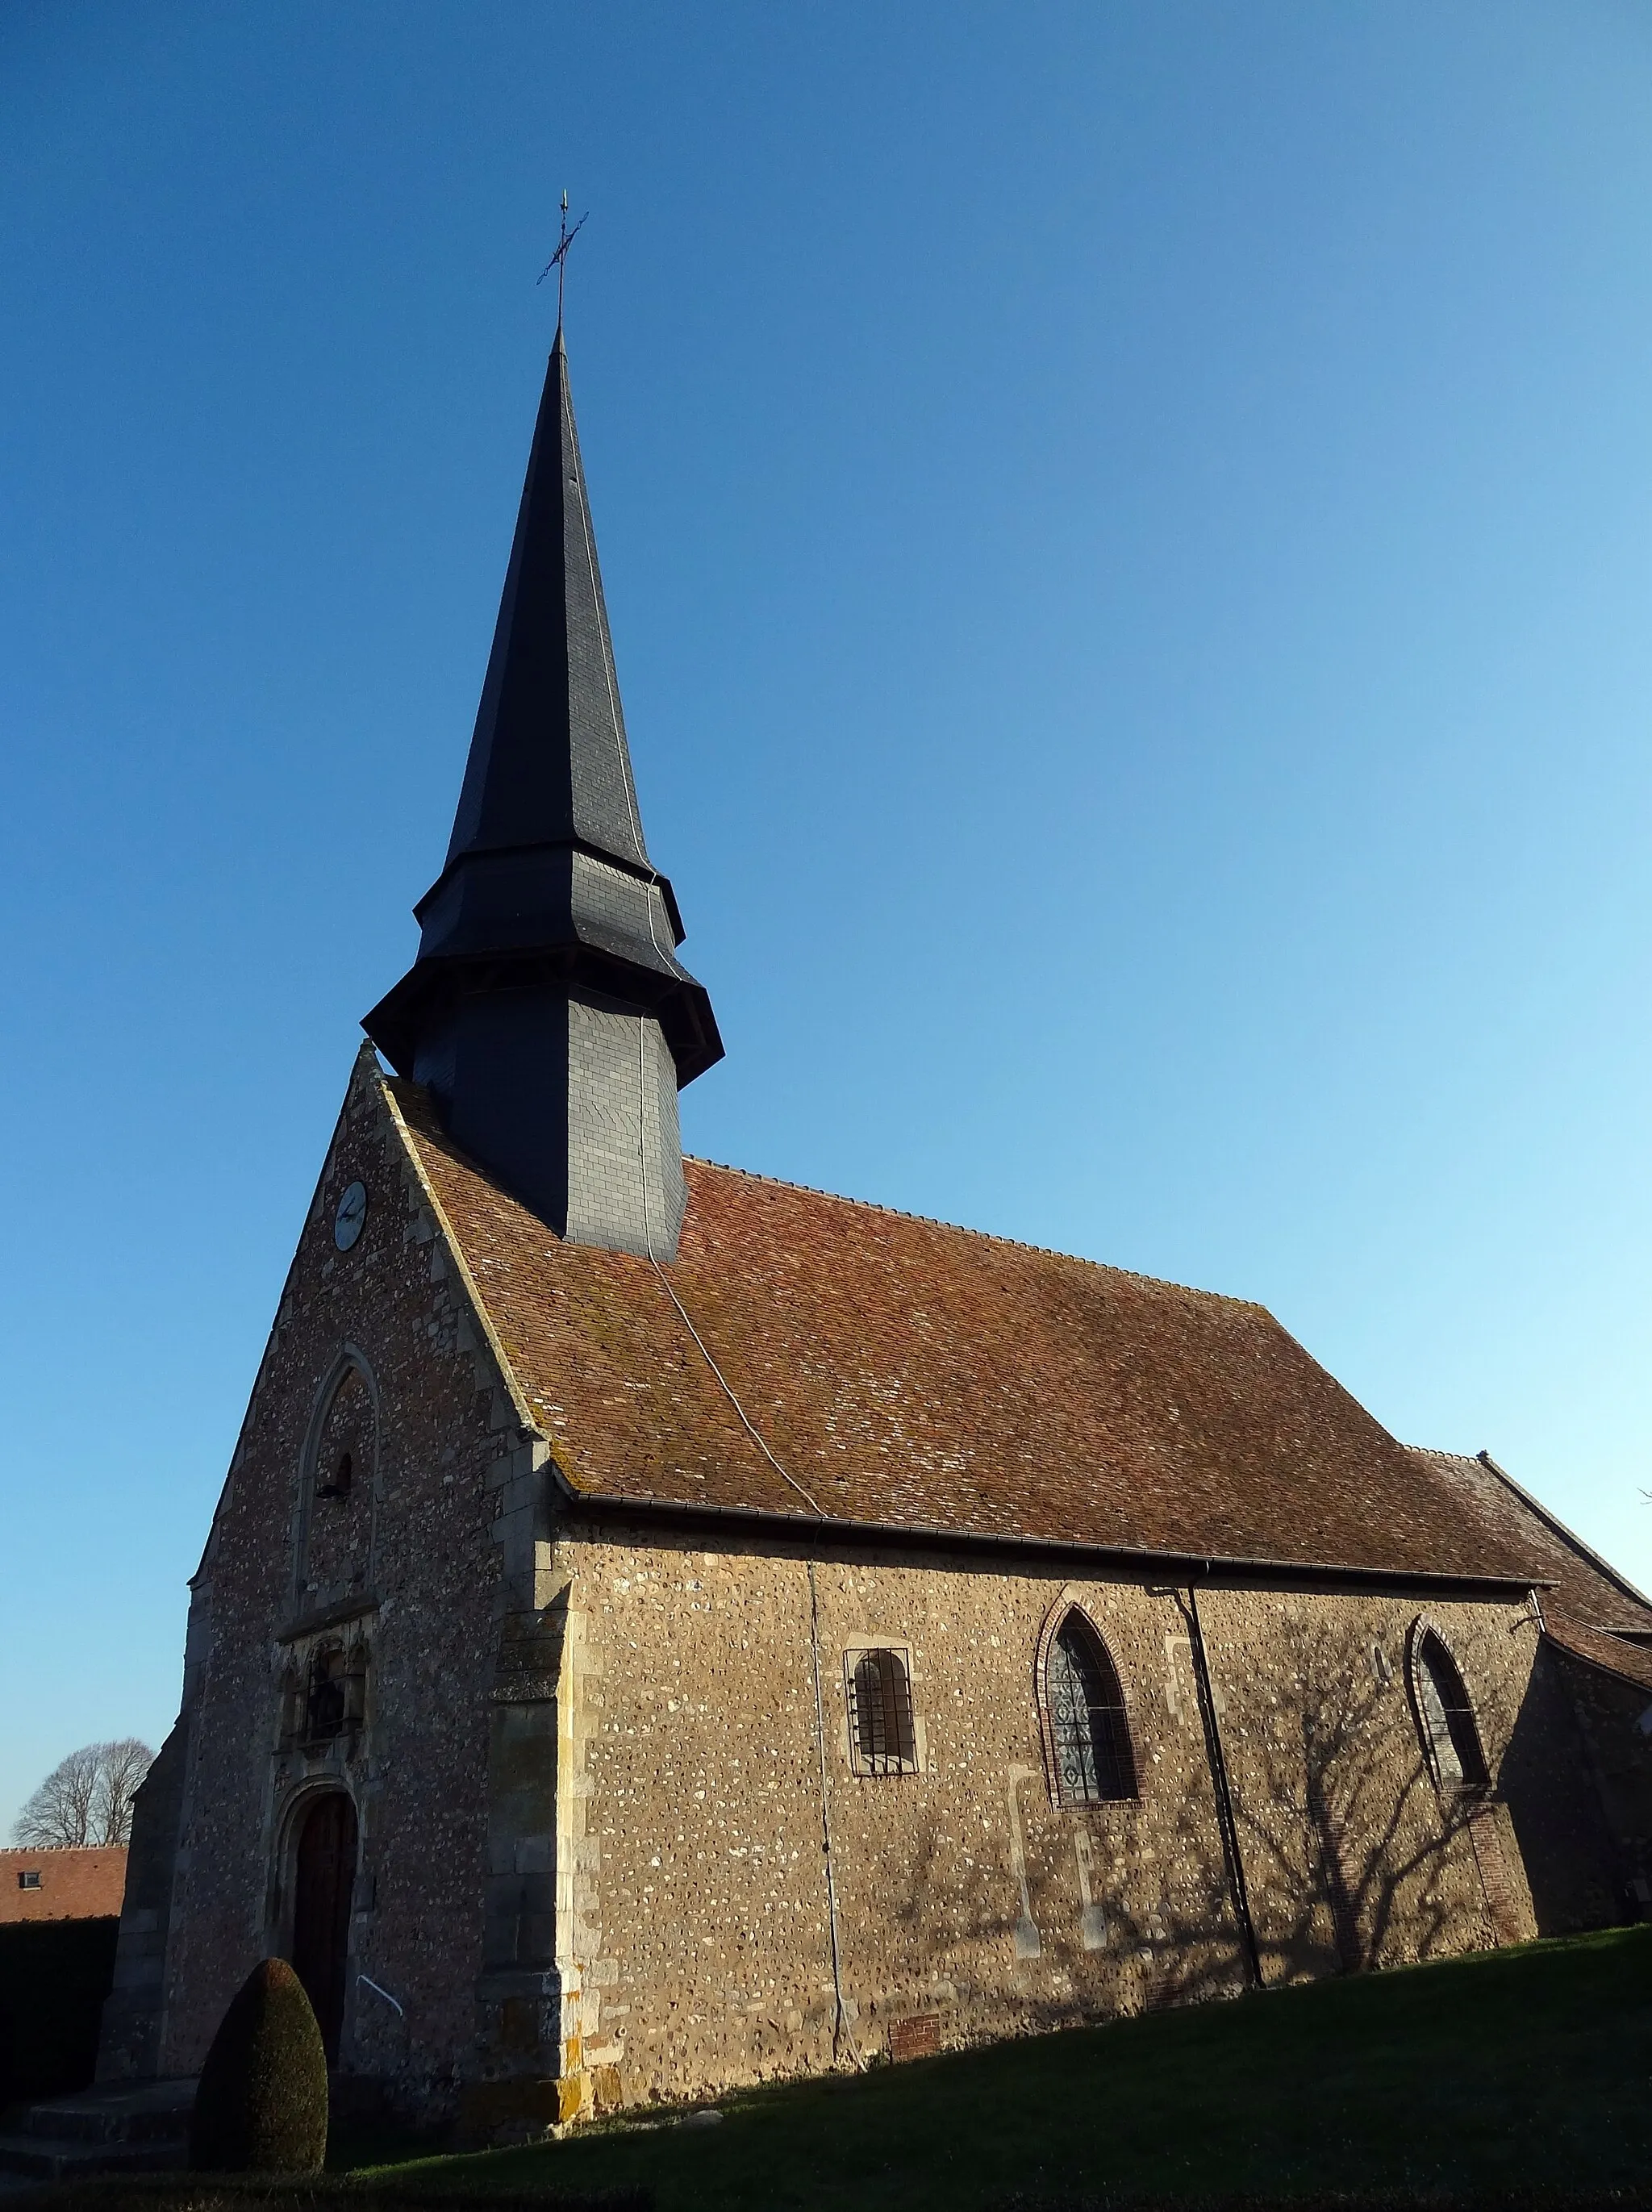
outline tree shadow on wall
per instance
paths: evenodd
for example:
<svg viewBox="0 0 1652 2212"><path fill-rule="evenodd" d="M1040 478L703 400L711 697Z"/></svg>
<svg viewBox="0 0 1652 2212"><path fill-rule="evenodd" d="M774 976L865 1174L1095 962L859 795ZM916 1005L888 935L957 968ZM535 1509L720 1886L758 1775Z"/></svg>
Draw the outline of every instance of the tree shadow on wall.
<svg viewBox="0 0 1652 2212"><path fill-rule="evenodd" d="M1137 1909L1121 1898L1100 1845L1092 1881L1105 1923L1105 1940L1094 1950L1087 1947L1074 1838L1082 1821L1093 1837L1107 1810L1054 1814L1042 1803L1024 1808L1024 1848L1031 1916L1041 1942L1037 1956L1009 1967L1023 1917L1003 1820L984 1835L974 1866L959 1867L957 1847L932 1814L918 1822L909 1853L878 1896L878 1914L890 1928L890 1980L906 1989L949 1980L963 1997L981 1975L980 1952L1001 1944L1007 1972L994 1972L976 1994L990 2002L1011 1998L1028 2026L1054 2027L1096 2018L1099 2011L1153 2008L1240 1990L1244 1982L1243 1956L1215 1823L1188 1807L1175 1842L1176 1890L1157 1889L1151 1907ZM1096 1986L1096 1968L1104 1968L1112 1984L1104 1996ZM1139 1872L1131 1888L1161 1877Z"/></svg>
<svg viewBox="0 0 1652 2212"><path fill-rule="evenodd" d="M1218 1717L1230 1776L1236 1844L1266 1981L1303 1979L1446 1954L1488 1942L1491 1929L1476 1861L1463 1836L1479 1801L1441 1795L1427 1769L1401 1673L1374 1653L1368 1630L1303 1604L1284 1612L1274 1626L1271 1670ZM1077 1816L1029 1801L1023 1818L1027 1880L1042 1965L992 1977L981 1996L1013 1993L1026 2020L1054 2026L1096 2014L1096 1966L1105 1962L1114 1979L1108 2006L1153 2008L1236 1990L1248 1977L1212 1780L1207 1799L1190 1795L1171 1851L1120 1881L1110 1869L1118 1842L1108 1843L1106 1807ZM932 1814L912 1822L904 1850L880 1863L872 1921L889 1929L884 1954L852 1924L846 1932L855 1978L908 1990L944 1979L963 1987L981 1976L981 1952L1011 1948L1023 1918L1001 1813L968 1863ZM1085 1950L1074 1833L1083 1821L1096 1842L1094 1896L1105 1901L1106 1938L1101 1954Z"/></svg>
<svg viewBox="0 0 1652 2212"><path fill-rule="evenodd" d="M1298 1611L1286 1613L1275 1630L1273 1683L1246 1706L1242 1723L1223 1717L1236 1833L1266 1979L1294 1979L1429 1956L1485 1941L1484 1913L1454 1843L1474 1808L1471 1799L1442 1797L1425 1767L1403 1680L1357 1626Z"/></svg>

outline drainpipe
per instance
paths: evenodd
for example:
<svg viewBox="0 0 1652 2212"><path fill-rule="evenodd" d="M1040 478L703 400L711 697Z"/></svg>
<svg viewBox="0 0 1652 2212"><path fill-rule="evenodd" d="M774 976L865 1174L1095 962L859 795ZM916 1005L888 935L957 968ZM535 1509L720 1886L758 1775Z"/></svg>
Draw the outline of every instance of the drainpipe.
<svg viewBox="0 0 1652 2212"><path fill-rule="evenodd" d="M846 2040L858 2067L865 2069L850 2022L843 1989L840 1926L830 1822L830 1792L823 1703L817 1590L814 1560L805 1561L810 1601L811 1640L820 1767L820 1798L823 1827L823 1844L830 1940L830 1959L835 2002L833 2057L837 2059L841 2041Z"/></svg>
<svg viewBox="0 0 1652 2212"><path fill-rule="evenodd" d="M1188 1583L1187 1617L1190 1630L1190 1649L1231 1894L1247 1966L1254 1986L1263 1987L1263 1974L1245 1879L1230 1786L1194 1584Z"/></svg>

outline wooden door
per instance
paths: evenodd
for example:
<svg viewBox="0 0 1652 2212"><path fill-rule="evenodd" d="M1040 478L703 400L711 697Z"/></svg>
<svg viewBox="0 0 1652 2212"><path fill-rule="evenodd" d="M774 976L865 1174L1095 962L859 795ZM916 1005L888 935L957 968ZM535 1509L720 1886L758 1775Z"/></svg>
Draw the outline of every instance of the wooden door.
<svg viewBox="0 0 1652 2212"><path fill-rule="evenodd" d="M357 1847L357 1823L353 1804L343 1792L333 1791L317 1798L304 1818L297 1848L292 1963L307 1990L318 2019L330 2067L337 2064L347 1986L349 1930Z"/></svg>

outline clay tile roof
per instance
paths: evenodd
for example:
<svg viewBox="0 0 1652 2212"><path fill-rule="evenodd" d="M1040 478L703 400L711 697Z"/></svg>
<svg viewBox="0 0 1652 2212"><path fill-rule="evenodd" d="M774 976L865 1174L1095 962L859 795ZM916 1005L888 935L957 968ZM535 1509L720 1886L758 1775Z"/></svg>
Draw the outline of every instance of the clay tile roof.
<svg viewBox="0 0 1652 2212"><path fill-rule="evenodd" d="M1544 1626L1548 1640L1572 1656L1649 1691L1652 1691L1652 1653L1619 1637L1592 1628L1560 1610L1546 1607Z"/></svg>
<svg viewBox="0 0 1652 2212"><path fill-rule="evenodd" d="M1485 1546L1517 1553L1527 1561L1532 1581L1551 1585L1552 1595L1545 1600L1546 1613L1557 1607L1579 1623L1614 1632L1652 1635L1652 1603L1508 1475L1480 1458L1413 1448L1412 1456L1436 1472L1456 1492L1465 1518L1479 1529Z"/></svg>
<svg viewBox="0 0 1652 2212"><path fill-rule="evenodd" d="M665 1272L705 1346L702 1352L647 1260L562 1243L448 1142L417 1085L388 1083L415 1158L527 1405L574 1492L640 1503L754 1510L904 1528L1298 1566L1527 1581L1526 1558L1463 1512L1456 1485L1395 1441L1260 1307L690 1159L689 1205L677 1260ZM770 1463L710 1370L709 1353L783 1470Z"/></svg>
<svg viewBox="0 0 1652 2212"><path fill-rule="evenodd" d="M125 1846L76 1848L25 1848L0 1850L0 1923L43 1920L116 1917L121 1913L128 1855ZM33 1877L25 1887L23 1875Z"/></svg>

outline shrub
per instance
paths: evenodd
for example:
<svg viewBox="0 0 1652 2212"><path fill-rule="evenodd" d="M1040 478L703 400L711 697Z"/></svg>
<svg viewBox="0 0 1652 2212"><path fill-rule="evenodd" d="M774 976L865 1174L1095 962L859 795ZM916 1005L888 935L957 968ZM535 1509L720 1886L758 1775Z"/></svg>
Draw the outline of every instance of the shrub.
<svg viewBox="0 0 1652 2212"><path fill-rule="evenodd" d="M191 2124L190 2163L196 2171L313 2174L322 2170L326 2151L329 2101L325 2055L318 2023L303 1986L289 1964L268 1959L257 1966L230 2003L209 2051L198 2084Z"/></svg>

